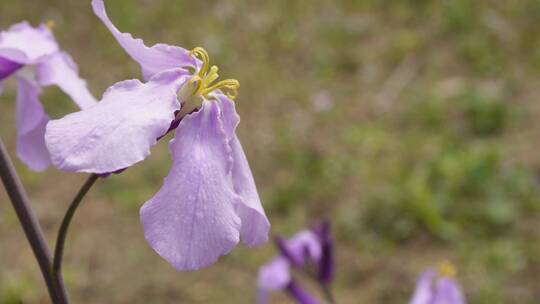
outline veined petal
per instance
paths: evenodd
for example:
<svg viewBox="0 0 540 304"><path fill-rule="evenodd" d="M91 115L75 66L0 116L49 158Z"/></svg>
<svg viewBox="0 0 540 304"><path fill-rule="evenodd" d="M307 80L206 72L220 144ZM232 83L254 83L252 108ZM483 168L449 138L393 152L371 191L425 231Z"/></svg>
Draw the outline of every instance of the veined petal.
<svg viewBox="0 0 540 304"><path fill-rule="evenodd" d="M99 103L86 109L49 122L45 137L53 164L61 170L73 172L104 173L113 172L130 166L142 160L150 154L150 149L168 129L174 117L174 112L180 108L176 95L181 86L191 77L183 69L165 71L156 75L146 83L142 83L138 80L130 80L119 82L108 89Z"/></svg>
<svg viewBox="0 0 540 304"><path fill-rule="evenodd" d="M42 86L55 85L59 86L64 92L70 96L73 100L81 109L85 109L96 104L98 102L88 90L85 80L81 79L78 74L78 69L76 65L68 54L64 52L58 52L51 55L44 57L37 66L37 77L39 82Z"/></svg>
<svg viewBox="0 0 540 304"><path fill-rule="evenodd" d="M23 66L23 65L4 58L0 57L0 80L7 78Z"/></svg>
<svg viewBox="0 0 540 304"><path fill-rule="evenodd" d="M215 102L203 101L202 108L197 112L190 114L183 118L177 130L175 139L169 145L173 158L173 165L160 191L141 208L141 219L147 241L155 251L180 271L196 270L214 263L220 256L230 252L239 240L240 220L234 209L235 201L239 199L234 191L230 176L230 171L226 169L230 164L230 150L225 139L218 106Z"/></svg>
<svg viewBox="0 0 540 304"><path fill-rule="evenodd" d="M435 288L436 290L432 304L466 304L465 299L461 290L457 282L450 278L444 277L438 279Z"/></svg>
<svg viewBox="0 0 540 304"><path fill-rule="evenodd" d="M34 29L28 22L22 22L12 26L6 31L0 32L0 57L22 64L34 64L42 57L52 54L58 51L59 49L53 35L48 28L44 24Z"/></svg>
<svg viewBox="0 0 540 304"><path fill-rule="evenodd" d="M21 76L17 78L18 84L18 88L16 110L17 138L17 156L31 169L35 171L44 171L50 164L49 154L46 148L44 137L46 125L49 119L38 99L41 90L29 79Z"/></svg>
<svg viewBox="0 0 540 304"><path fill-rule="evenodd" d="M434 282L435 278L436 280L437 275L436 271L431 269L424 272L417 281L416 288L409 304L429 304L433 303L434 293L434 288L433 290Z"/></svg>
<svg viewBox="0 0 540 304"><path fill-rule="evenodd" d="M134 38L131 34L120 32L108 17L103 0L93 0L92 5L94 13L104 24L109 30L117 41L133 60L139 63L142 69L145 79L149 79L153 75L162 71L174 68L193 67L194 69L197 65L197 60L190 55L188 51L180 47L163 44L157 44L151 47L147 47L144 43L142 39Z"/></svg>
<svg viewBox="0 0 540 304"><path fill-rule="evenodd" d="M286 288L291 281L290 264L285 258L281 257L277 257L270 262L262 266L259 271L258 278L258 287L257 304L264 304L268 302L268 297L270 291L282 290Z"/></svg>
<svg viewBox="0 0 540 304"><path fill-rule="evenodd" d="M250 247L259 245L267 241L270 224L263 209L249 165L243 149L238 138L234 132L239 122L239 117L235 109L234 103L224 95L220 94L216 96L222 110L223 124L228 137L230 148L231 146L233 161L232 174L234 189L241 198L240 203L236 205L238 215L242 220L242 225L241 234L243 242Z"/></svg>

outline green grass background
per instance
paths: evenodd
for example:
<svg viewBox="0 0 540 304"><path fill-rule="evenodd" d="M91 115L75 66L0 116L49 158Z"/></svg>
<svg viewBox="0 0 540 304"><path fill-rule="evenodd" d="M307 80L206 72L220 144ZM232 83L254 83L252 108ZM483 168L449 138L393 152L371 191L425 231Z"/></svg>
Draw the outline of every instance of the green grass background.
<svg viewBox="0 0 540 304"><path fill-rule="evenodd" d="M337 276L334 288L339 303L407 303L419 272L447 258L455 264L469 303L489 304L508 303L532 304L540 302L540 120L540 0L503 1L430 0L378 0L336 1L314 0L230 1L108 0L108 12L119 28L151 43L163 42L190 48L204 46L224 78L237 78L241 84L237 107L242 119L238 132L248 156L274 234L290 235L323 217L331 219L337 243ZM158 190L171 162L164 139L148 159L121 174L99 182L80 208L70 232L65 257L65 278L74 303L254 303L257 269L276 253L271 243L253 250L240 246L209 269L191 273L177 273L145 244L137 209ZM25 19L33 23L55 20L54 32L63 49L72 55L97 98L113 82L140 77L139 69L91 12L89 0L0 0L0 29ZM0 303L47 303L47 297L33 257L4 191L0 191ZM17 160L18 167L49 240L53 239L63 212L85 176L59 172L31 173ZM0 135L14 155L15 149L15 82L8 80L0 100ZM58 118L77 109L58 88L46 88L41 98L52 118ZM287 301L283 296L275 295L275 304Z"/></svg>

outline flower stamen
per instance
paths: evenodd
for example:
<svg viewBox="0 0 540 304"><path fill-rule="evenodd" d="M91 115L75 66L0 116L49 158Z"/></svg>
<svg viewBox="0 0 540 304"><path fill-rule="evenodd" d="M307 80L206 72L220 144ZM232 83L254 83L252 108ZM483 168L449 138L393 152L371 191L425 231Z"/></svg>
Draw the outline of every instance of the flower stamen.
<svg viewBox="0 0 540 304"><path fill-rule="evenodd" d="M194 77L191 82L199 81L197 88L194 92L194 96L199 94L208 99L209 94L216 90L221 90L225 89L230 92L225 93L227 97L234 100L237 96L240 85L237 79L226 79L213 84L219 77L218 71L219 71L218 67L214 65L210 67L210 61L208 53L201 47L197 47L190 51L190 54L202 61L202 65L197 76Z"/></svg>
<svg viewBox="0 0 540 304"><path fill-rule="evenodd" d="M191 55L201 60L203 64L199 72L199 77L204 78L204 77L208 70L209 66L209 56L207 52L201 47L197 47L190 51L190 55Z"/></svg>

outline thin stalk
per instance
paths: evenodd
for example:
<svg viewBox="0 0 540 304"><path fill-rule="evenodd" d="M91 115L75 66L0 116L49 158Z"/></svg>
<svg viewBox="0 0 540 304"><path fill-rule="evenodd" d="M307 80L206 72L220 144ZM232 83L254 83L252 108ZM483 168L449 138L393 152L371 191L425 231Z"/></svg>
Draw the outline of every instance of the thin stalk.
<svg viewBox="0 0 540 304"><path fill-rule="evenodd" d="M53 265L52 269L53 275L58 283L61 284L63 283L61 270L64 248L68 230L72 219L76 211L82 200L93 185L99 177L97 174L92 174L83 185L80 189L67 210L62 221L57 237L54 255Z"/></svg>
<svg viewBox="0 0 540 304"><path fill-rule="evenodd" d="M335 298L329 285L321 283L320 285L324 295L329 304L336 304Z"/></svg>
<svg viewBox="0 0 540 304"><path fill-rule="evenodd" d="M68 303L67 293L63 287L55 284L51 271L51 257L50 250L36 216L30 206L29 200L23 186L4 145L0 138L0 176L10 200L19 220L37 261L44 279L51 299L53 303L64 304Z"/></svg>

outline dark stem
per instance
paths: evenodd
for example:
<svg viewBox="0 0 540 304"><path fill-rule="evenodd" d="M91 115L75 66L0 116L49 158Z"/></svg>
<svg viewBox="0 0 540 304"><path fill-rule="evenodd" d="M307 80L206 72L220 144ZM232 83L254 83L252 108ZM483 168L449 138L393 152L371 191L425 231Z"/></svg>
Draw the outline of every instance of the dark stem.
<svg viewBox="0 0 540 304"><path fill-rule="evenodd" d="M55 284L51 271L51 258L50 251L36 216L30 206L28 198L5 147L0 138L0 176L4 186L30 245L38 263L43 277L47 286L50 297L53 303L68 304L67 294L63 286Z"/></svg>
<svg viewBox="0 0 540 304"><path fill-rule="evenodd" d="M335 298L332 292L330 285L322 283L320 285L324 295L329 304L336 304Z"/></svg>
<svg viewBox="0 0 540 304"><path fill-rule="evenodd" d="M54 276L59 284L63 283L61 270L63 254L64 250L65 242L68 230L72 219L76 211L82 200L87 193L99 177L97 174L92 174L83 185L71 203L65 214L58 232L55 249L54 256L53 266L52 271Z"/></svg>

